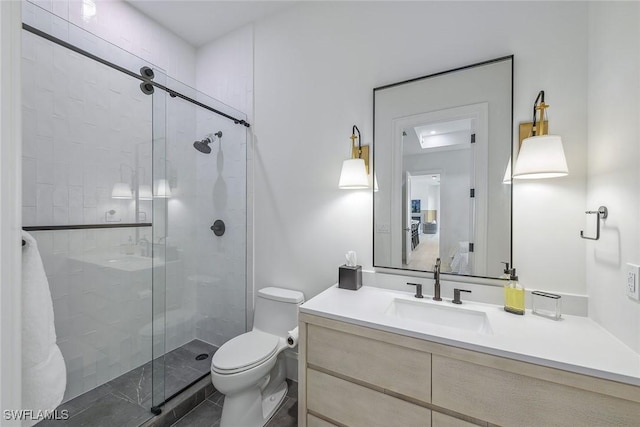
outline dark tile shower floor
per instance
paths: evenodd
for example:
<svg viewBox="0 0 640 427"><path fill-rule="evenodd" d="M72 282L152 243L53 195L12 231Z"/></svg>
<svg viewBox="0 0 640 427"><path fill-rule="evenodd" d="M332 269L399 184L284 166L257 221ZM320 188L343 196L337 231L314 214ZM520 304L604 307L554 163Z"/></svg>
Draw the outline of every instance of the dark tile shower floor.
<svg viewBox="0 0 640 427"><path fill-rule="evenodd" d="M220 422L224 397L221 393L216 390L213 394L170 427L218 427ZM298 408L298 382L287 380L289 387L286 398L281 406L265 427L296 427L298 418L297 410Z"/></svg>
<svg viewBox="0 0 640 427"><path fill-rule="evenodd" d="M45 420L38 423L36 427L78 427L82 426L101 427L137 427L150 418L151 396L151 361L59 406L57 411L68 410L69 420ZM188 343L170 352L165 355L165 397L169 397L204 375L210 372L211 357L218 348L200 340L193 340ZM196 360L196 356L205 353L209 356L203 360Z"/></svg>

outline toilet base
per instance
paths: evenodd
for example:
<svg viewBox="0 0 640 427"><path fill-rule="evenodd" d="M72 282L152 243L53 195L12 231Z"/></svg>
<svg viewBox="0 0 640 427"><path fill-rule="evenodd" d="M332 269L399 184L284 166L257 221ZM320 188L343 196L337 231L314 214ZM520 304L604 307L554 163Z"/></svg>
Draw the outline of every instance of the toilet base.
<svg viewBox="0 0 640 427"><path fill-rule="evenodd" d="M263 414L265 422L263 423L266 424L270 420L285 399L288 389L287 382L285 381L272 393L264 397L262 403Z"/></svg>
<svg viewBox="0 0 640 427"><path fill-rule="evenodd" d="M280 406L286 396L288 388L286 381L282 383L266 393L261 392L260 387L255 387L238 394L231 396L225 396L221 420L220 427L263 427L275 413Z"/></svg>

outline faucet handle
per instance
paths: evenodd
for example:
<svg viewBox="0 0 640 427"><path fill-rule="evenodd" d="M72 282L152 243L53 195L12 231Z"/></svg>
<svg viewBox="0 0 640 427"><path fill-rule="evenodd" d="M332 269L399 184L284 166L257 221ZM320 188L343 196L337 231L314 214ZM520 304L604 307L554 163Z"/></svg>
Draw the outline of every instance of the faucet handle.
<svg viewBox="0 0 640 427"><path fill-rule="evenodd" d="M452 301L453 304L462 304L462 302L460 298L460 292L462 292L473 293L471 292L473 291L455 288L454 289L454 298Z"/></svg>
<svg viewBox="0 0 640 427"><path fill-rule="evenodd" d="M416 286L416 291L415 298L423 298L422 289L422 284L415 283L411 283L407 282L407 285Z"/></svg>

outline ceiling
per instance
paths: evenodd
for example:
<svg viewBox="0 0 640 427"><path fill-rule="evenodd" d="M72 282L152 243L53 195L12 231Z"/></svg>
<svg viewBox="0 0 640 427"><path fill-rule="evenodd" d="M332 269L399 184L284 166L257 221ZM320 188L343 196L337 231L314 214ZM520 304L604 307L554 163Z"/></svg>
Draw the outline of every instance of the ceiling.
<svg viewBox="0 0 640 427"><path fill-rule="evenodd" d="M231 1L201 0L197 1L185 0L126 0L129 4L174 33L195 47L199 47L240 27L295 4L295 1L245 1L241 0Z"/></svg>
<svg viewBox="0 0 640 427"><path fill-rule="evenodd" d="M456 120L428 123L421 125L404 129L403 146L403 156L407 156L425 154L429 152L444 151L448 150L469 148L469 141L467 137L474 125L471 119L460 119Z"/></svg>
<svg viewBox="0 0 640 427"><path fill-rule="evenodd" d="M418 137L419 138L423 136L439 135L456 132L467 131L471 131L471 119L459 119L459 120L431 123L416 127L415 126L415 131Z"/></svg>

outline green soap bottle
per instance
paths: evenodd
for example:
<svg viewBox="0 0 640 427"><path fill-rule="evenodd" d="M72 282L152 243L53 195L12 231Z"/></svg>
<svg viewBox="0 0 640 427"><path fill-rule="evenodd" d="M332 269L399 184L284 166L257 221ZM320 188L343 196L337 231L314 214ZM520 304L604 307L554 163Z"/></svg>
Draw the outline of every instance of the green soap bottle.
<svg viewBox="0 0 640 427"><path fill-rule="evenodd" d="M509 281L504 288L504 310L510 313L521 315L525 315L525 290L519 283L515 268L511 268L510 273Z"/></svg>

